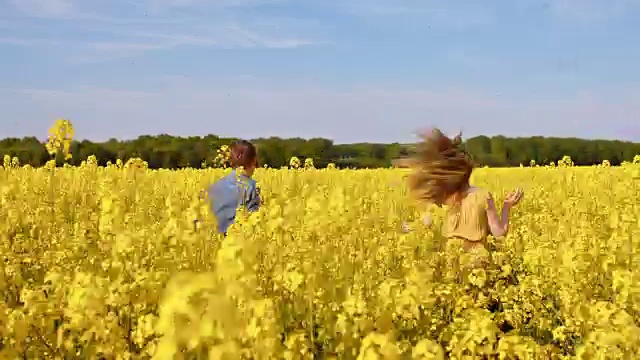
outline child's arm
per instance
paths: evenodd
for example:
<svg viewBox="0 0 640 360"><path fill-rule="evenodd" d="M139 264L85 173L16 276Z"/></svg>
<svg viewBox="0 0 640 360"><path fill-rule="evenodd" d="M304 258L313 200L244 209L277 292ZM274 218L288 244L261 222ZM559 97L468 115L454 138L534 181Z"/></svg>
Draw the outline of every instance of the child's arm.
<svg viewBox="0 0 640 360"><path fill-rule="evenodd" d="M501 216L498 216L498 212L491 194L488 195L487 200L487 218L489 227L492 235L496 237L502 237L506 235L508 231L510 210L512 206L514 206L519 202L523 195L522 190L517 190L517 191L508 195L503 204Z"/></svg>
<svg viewBox="0 0 640 360"><path fill-rule="evenodd" d="M248 188L245 197L245 205L246 209L250 212L254 212L259 210L261 203L259 192L254 183L253 185Z"/></svg>

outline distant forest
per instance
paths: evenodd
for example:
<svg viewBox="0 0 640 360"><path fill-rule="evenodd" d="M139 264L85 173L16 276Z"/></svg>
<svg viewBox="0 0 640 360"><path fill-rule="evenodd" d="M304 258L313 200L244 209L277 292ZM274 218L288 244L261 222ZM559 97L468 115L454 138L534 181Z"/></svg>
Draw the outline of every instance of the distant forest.
<svg viewBox="0 0 640 360"><path fill-rule="evenodd" d="M631 161L635 155L640 154L640 143L603 140L588 140L572 138L533 137L517 138L477 136L466 140L464 146L479 164L497 167L528 165L532 159L538 164L556 162L566 155L570 156L576 165L587 165L598 164L608 159L613 166L625 161ZM171 169L191 167L200 168L203 163L212 164L220 147L231 143L234 139L209 135L202 137L179 137L167 135L141 136L134 140L121 141L114 139L104 142L74 141L71 147L72 159L67 162L77 166L91 155L95 155L101 165L120 159L124 161L136 157L147 161L150 168L166 168ZM274 137L253 139L259 149L259 162L277 168L288 165L290 157L296 156L301 159L312 158L316 167L324 167L331 162L342 168L370 168L389 167L395 159L410 156L414 145L397 143L387 144L372 143L334 144L332 140L321 138L306 139L298 138L286 139ZM40 166L51 159L43 143L34 137L0 139L0 155L16 156L22 165ZM64 163L59 156L59 164Z"/></svg>

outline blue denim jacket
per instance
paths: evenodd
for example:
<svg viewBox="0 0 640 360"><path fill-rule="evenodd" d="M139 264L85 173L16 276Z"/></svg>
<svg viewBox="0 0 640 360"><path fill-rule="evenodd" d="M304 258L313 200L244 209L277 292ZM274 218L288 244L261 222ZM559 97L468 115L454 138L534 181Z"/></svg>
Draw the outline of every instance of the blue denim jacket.
<svg viewBox="0 0 640 360"><path fill-rule="evenodd" d="M217 220L218 228L218 232L226 234L228 228L235 220L237 208L243 206L250 212L254 212L258 210L260 206L260 198L257 186L256 181L243 174L238 176L235 171L225 176L209 187L208 194L211 205L211 209Z"/></svg>

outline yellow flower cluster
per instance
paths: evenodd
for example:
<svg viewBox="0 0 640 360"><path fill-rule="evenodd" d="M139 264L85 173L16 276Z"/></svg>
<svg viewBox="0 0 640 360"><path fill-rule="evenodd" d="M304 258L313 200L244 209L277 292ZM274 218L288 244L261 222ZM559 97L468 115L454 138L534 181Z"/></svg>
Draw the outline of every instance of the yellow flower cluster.
<svg viewBox="0 0 640 360"><path fill-rule="evenodd" d="M45 145L48 152L52 156L60 152L63 155L65 160L71 159L72 155L70 151L71 145L75 131L73 126L70 120L62 119L57 119L49 130L49 136Z"/></svg>
<svg viewBox="0 0 640 360"><path fill-rule="evenodd" d="M255 172L266 205L255 214L240 213L227 238L220 237L201 190L229 169L149 170L140 159L99 167L94 157L78 168L21 168L8 157L0 171L0 345L0 358L59 359L446 359L630 359L640 354L640 251L638 165L576 167L566 158L558 166L476 170L473 183L498 194L522 185L528 195L513 213L509 236L490 240L491 264L484 270L449 269L445 241L439 231L443 213L432 213L433 231L423 227L421 210L409 199L402 169L368 170L306 169L259 169ZM401 231L405 221L414 231Z"/></svg>

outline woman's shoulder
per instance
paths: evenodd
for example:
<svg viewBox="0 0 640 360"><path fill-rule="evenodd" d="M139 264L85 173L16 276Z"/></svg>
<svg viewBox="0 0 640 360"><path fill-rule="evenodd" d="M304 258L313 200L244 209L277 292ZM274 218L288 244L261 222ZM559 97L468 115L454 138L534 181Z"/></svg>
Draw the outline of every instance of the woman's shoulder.
<svg viewBox="0 0 640 360"><path fill-rule="evenodd" d="M471 195L477 196L481 195L485 195L489 193L489 191L485 189L480 187L473 186L469 188L469 192L467 192Z"/></svg>
<svg viewBox="0 0 640 360"><path fill-rule="evenodd" d="M471 187L468 194L467 198L468 202L476 204L482 204L486 203L486 200L489 194L489 191L485 189L478 187Z"/></svg>

